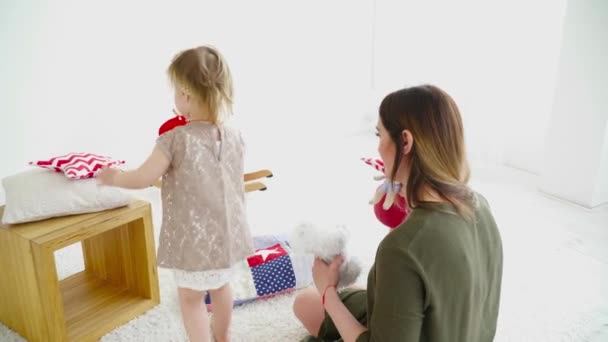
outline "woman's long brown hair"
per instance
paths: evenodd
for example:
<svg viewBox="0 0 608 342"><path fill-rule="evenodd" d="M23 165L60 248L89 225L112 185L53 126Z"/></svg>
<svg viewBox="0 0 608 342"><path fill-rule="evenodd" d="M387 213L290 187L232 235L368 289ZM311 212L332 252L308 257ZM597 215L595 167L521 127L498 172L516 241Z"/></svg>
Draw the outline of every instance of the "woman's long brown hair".
<svg viewBox="0 0 608 342"><path fill-rule="evenodd" d="M396 145L396 154L391 175L393 181L404 155L402 131L410 130L414 141L411 151L410 173L406 187L406 194L409 205L413 208L424 205L422 189L426 185L437 192L441 197L453 204L461 216L467 219L473 219L473 193L467 184L469 179L470 172L466 156L462 119L458 107L450 96L442 90L432 85L423 85L399 90L386 96L381 103L379 112L382 123Z"/></svg>

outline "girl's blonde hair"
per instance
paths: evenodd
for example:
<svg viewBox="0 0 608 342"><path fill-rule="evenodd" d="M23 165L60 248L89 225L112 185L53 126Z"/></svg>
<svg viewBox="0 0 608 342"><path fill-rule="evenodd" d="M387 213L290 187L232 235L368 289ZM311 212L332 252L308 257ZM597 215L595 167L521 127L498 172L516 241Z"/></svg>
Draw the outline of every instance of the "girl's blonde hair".
<svg viewBox="0 0 608 342"><path fill-rule="evenodd" d="M453 204L461 216L467 219L473 219L475 201L473 192L467 185L470 173L465 149L463 125L458 107L451 97L444 91L432 85L423 85L403 89L387 95L380 105L380 118L396 146L396 154L391 175L393 181L403 157L403 143L402 132L406 129L410 131L414 140L411 152L411 167L406 189L408 202L412 208L426 205L422 198L422 187L428 185L445 199Z"/></svg>
<svg viewBox="0 0 608 342"><path fill-rule="evenodd" d="M222 113L231 113L233 101L233 89L231 73L225 60L218 50L210 46L199 46L199 47L188 49L177 54L172 61L167 71L170 79L174 86L180 88L195 99L202 107L207 109L212 123L222 122Z"/></svg>

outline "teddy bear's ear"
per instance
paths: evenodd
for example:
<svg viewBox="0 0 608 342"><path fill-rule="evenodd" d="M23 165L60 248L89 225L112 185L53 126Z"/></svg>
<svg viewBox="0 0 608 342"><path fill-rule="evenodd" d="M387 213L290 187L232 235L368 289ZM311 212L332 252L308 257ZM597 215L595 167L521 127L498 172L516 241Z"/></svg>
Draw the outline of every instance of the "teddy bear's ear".
<svg viewBox="0 0 608 342"><path fill-rule="evenodd" d="M343 239L348 239L348 238L350 235L350 231L347 225L343 224L337 224L334 231L336 236L340 237Z"/></svg>
<svg viewBox="0 0 608 342"><path fill-rule="evenodd" d="M292 231L294 234L298 234L305 229L305 224L301 223L295 226Z"/></svg>
<svg viewBox="0 0 608 342"><path fill-rule="evenodd" d="M290 239L291 245L295 250L302 250L307 249L308 242L307 242L310 238L311 234L315 234L311 230L311 225L306 222L302 222L294 227L290 235Z"/></svg>

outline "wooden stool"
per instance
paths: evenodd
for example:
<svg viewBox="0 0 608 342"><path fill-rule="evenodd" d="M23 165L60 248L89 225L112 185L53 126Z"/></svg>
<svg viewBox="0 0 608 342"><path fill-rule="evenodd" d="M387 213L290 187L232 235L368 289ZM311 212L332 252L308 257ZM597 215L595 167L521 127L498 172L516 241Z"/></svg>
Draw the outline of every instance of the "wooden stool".
<svg viewBox="0 0 608 342"><path fill-rule="evenodd" d="M36 222L13 225L0 225L0 269L3 273L0 282L0 320L30 341L96 341L102 336L160 303L154 238L150 203L143 201L135 201L128 206L103 212L57 218ZM82 242L85 270L58 282L54 252L76 242ZM0 206L0 218L5 208Z"/></svg>

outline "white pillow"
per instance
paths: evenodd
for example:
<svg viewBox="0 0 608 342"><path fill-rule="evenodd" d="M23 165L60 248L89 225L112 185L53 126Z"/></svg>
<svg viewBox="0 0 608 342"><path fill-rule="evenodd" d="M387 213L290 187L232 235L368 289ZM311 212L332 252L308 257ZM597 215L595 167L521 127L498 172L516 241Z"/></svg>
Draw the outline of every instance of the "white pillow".
<svg viewBox="0 0 608 342"><path fill-rule="evenodd" d="M41 220L54 217L102 211L126 205L131 202L131 196L119 188L97 185L95 178L76 180L67 178L64 174L44 169L35 169L4 178L2 182L5 192L5 199L6 203L2 220L3 224L13 224Z"/></svg>

